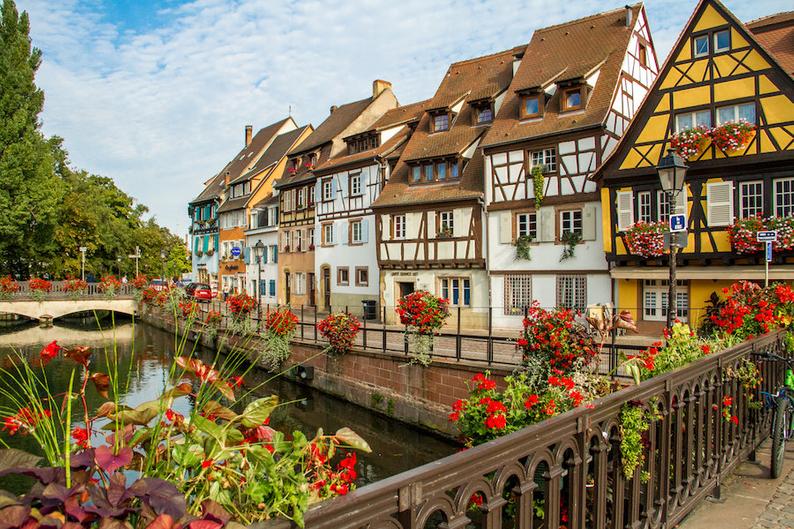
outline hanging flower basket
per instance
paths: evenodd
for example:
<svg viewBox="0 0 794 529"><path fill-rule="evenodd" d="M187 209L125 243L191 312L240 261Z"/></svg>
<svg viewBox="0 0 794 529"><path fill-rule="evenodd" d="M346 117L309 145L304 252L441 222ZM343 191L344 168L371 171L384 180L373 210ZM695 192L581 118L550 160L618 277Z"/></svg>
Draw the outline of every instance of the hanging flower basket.
<svg viewBox="0 0 794 529"><path fill-rule="evenodd" d="M778 251L787 251L794 250L794 217L790 216L786 217L773 217L767 220L766 229L777 231L777 239L773 244L773 250Z"/></svg>
<svg viewBox="0 0 794 529"><path fill-rule="evenodd" d="M352 349L361 326L361 324L356 317L346 313L342 312L331 314L317 324L317 328L321 335L328 340L329 345L326 349L327 354L342 355L348 352Z"/></svg>
<svg viewBox="0 0 794 529"><path fill-rule="evenodd" d="M664 254L664 233L668 231L666 223L662 222L654 222L648 223L643 221L639 221L625 231L623 235L623 239L627 249L630 254L637 255L646 258L659 257Z"/></svg>
<svg viewBox="0 0 794 529"><path fill-rule="evenodd" d="M401 323L406 326L406 340L408 340L413 363L428 366L431 361L430 353L432 349L433 334L441 328L450 314L448 300L436 296L424 290L418 290L400 299L396 311L400 318Z"/></svg>
<svg viewBox="0 0 794 529"><path fill-rule="evenodd" d="M670 146L683 158L689 160L697 158L704 150L707 146L709 141L711 132L709 128L701 125L693 128L683 130L670 138Z"/></svg>
<svg viewBox="0 0 794 529"><path fill-rule="evenodd" d="M712 142L718 149L725 153L731 153L742 149L747 146L755 135L755 126L744 120L736 122L730 122L711 129L710 134Z"/></svg>
<svg viewBox="0 0 794 529"><path fill-rule="evenodd" d="M765 231L765 224L763 219L759 217L750 217L752 218L737 219L729 228L729 237L733 250L739 254L753 254L762 251L764 243L757 241L756 235L758 231Z"/></svg>

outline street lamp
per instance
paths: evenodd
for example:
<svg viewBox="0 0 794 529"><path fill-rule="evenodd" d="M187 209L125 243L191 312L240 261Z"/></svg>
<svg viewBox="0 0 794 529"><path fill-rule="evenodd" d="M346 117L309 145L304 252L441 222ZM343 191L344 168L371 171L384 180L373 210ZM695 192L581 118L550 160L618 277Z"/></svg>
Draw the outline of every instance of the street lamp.
<svg viewBox="0 0 794 529"><path fill-rule="evenodd" d="M85 259L87 248L88 247L83 246L79 246L79 250L81 254L81 277L82 281L85 281Z"/></svg>
<svg viewBox="0 0 794 529"><path fill-rule="evenodd" d="M120 278L121 274L121 256L117 257L117 269L118 275Z"/></svg>
<svg viewBox="0 0 794 529"><path fill-rule="evenodd" d="M668 149L667 153L660 161L656 168L662 188L667 198L669 213L668 218L674 213L678 195L683 190L687 168L684 160L672 149ZM676 266L678 249L677 232L670 232L669 284L668 295L667 328L671 328L674 317L677 312L676 293Z"/></svg>
<svg viewBox="0 0 794 529"><path fill-rule="evenodd" d="M162 275L163 283L166 284L166 266L165 261L166 257L166 253L164 249L162 249L160 253L161 260L162 266Z"/></svg>
<svg viewBox="0 0 794 529"><path fill-rule="evenodd" d="M258 274L257 287L257 296L258 306L261 307L261 294L262 290L261 283L261 263L263 255L265 250L265 246L261 240L258 240L254 247L255 254L257 265Z"/></svg>

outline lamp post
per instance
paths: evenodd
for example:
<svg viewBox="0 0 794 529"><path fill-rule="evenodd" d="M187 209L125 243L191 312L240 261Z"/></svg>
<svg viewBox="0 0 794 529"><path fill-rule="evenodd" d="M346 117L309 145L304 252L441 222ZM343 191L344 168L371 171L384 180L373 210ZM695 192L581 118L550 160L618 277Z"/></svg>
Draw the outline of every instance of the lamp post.
<svg viewBox="0 0 794 529"><path fill-rule="evenodd" d="M82 281L85 281L85 259L87 248L88 247L83 246L79 246L79 250L81 254L81 277Z"/></svg>
<svg viewBox="0 0 794 529"><path fill-rule="evenodd" d="M160 253L161 260L162 266L162 278L165 285L166 283L166 263L165 265L166 254L165 249L162 249Z"/></svg>
<svg viewBox="0 0 794 529"><path fill-rule="evenodd" d="M261 263L265 248L265 246L261 240L258 240L254 247L256 260L257 264L258 277L257 284L257 302L259 307L261 307L261 293L262 289L261 284Z"/></svg>
<svg viewBox="0 0 794 529"><path fill-rule="evenodd" d="M117 269L118 275L120 278L121 274L121 256L117 257Z"/></svg>
<svg viewBox="0 0 794 529"><path fill-rule="evenodd" d="M668 218L675 213L678 195L683 191L687 167L683 159L673 149L668 149L667 153L660 161L656 168L662 188L667 198L669 213ZM668 295L668 307L666 325L670 328L677 312L676 293L676 270L678 247L677 232L670 232L669 282Z"/></svg>

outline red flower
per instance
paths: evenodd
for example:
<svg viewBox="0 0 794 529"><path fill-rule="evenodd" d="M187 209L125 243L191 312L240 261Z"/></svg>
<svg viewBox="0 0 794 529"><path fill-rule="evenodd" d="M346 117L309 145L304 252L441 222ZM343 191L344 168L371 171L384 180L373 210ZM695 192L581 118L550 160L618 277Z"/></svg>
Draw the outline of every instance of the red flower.
<svg viewBox="0 0 794 529"><path fill-rule="evenodd" d="M489 429L504 429L506 426L506 419L505 415L500 414L498 415L492 415L487 418L485 422L485 426Z"/></svg>
<svg viewBox="0 0 794 529"><path fill-rule="evenodd" d="M531 394L524 403L526 409L530 409L534 406L539 402L539 398L537 394Z"/></svg>
<svg viewBox="0 0 794 529"><path fill-rule="evenodd" d="M457 422L460 418L460 414L458 411L454 411L448 415L449 420L452 422Z"/></svg>
<svg viewBox="0 0 794 529"><path fill-rule="evenodd" d="M211 459L204 459L201 463L201 468L204 469L211 467L214 463L215 462Z"/></svg>
<svg viewBox="0 0 794 529"><path fill-rule="evenodd" d="M88 448L88 430L85 428L80 428L78 427L71 431L71 436L75 441L78 446L82 448Z"/></svg>
<svg viewBox="0 0 794 529"><path fill-rule="evenodd" d="M733 401L732 397L730 396L725 396L723 399L723 406L724 406L728 407L732 405Z"/></svg>
<svg viewBox="0 0 794 529"><path fill-rule="evenodd" d="M228 385L233 388L238 388L243 386L244 381L242 376L232 376L228 382Z"/></svg>
<svg viewBox="0 0 794 529"><path fill-rule="evenodd" d="M44 363L47 363L60 353L63 348L57 344L57 341L52 341L41 349L40 353L40 357Z"/></svg>
<svg viewBox="0 0 794 529"><path fill-rule="evenodd" d="M732 415L734 416L731 416L730 420L734 425L738 425L739 424L739 420L737 416L736 415Z"/></svg>
<svg viewBox="0 0 794 529"><path fill-rule="evenodd" d="M704 355L707 355L711 353L711 349L709 345L707 344L703 344L701 347L701 349Z"/></svg>

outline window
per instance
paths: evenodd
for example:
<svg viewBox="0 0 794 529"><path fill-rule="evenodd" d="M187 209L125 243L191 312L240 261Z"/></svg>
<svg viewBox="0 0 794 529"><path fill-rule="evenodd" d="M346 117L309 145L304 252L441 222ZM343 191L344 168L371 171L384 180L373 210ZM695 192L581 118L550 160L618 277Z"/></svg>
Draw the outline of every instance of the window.
<svg viewBox="0 0 794 529"><path fill-rule="evenodd" d="M327 246L328 245L334 245L334 228L333 223L326 223L328 224L323 224L322 229L322 244Z"/></svg>
<svg viewBox="0 0 794 529"><path fill-rule="evenodd" d="M641 66L647 67L647 46L641 43L638 46L638 60Z"/></svg>
<svg viewBox="0 0 794 529"><path fill-rule="evenodd" d="M477 122L478 124L489 123L493 120L493 112L492 108L490 104L486 106L481 106L476 109Z"/></svg>
<svg viewBox="0 0 794 529"><path fill-rule="evenodd" d="M282 197L283 204L282 208L284 212L288 212L293 211L294 207L294 197L295 189L287 190L283 193L283 199Z"/></svg>
<svg viewBox="0 0 794 529"><path fill-rule="evenodd" d="M402 239L406 238L406 219L405 215L395 215L392 217L393 239Z"/></svg>
<svg viewBox="0 0 794 529"><path fill-rule="evenodd" d="M661 222L668 222L670 213L670 205L667 193L662 190L657 191L658 215L658 220Z"/></svg>
<svg viewBox="0 0 794 529"><path fill-rule="evenodd" d="M676 114L676 132L679 133L679 132L699 126L711 127L711 114L709 110L702 110L698 111Z"/></svg>
<svg viewBox="0 0 794 529"><path fill-rule="evenodd" d="M378 133L368 133L368 134L347 140L348 144L349 155L369 150L378 147Z"/></svg>
<svg viewBox="0 0 794 529"><path fill-rule="evenodd" d="M350 227L350 244L363 244L363 237L362 230L363 228L361 220L351 221L349 225Z"/></svg>
<svg viewBox="0 0 794 529"><path fill-rule="evenodd" d="M531 152L531 167L542 165L544 173L556 172L557 168L556 148L549 148Z"/></svg>
<svg viewBox="0 0 794 529"><path fill-rule="evenodd" d="M355 278L356 286L368 286L368 267L355 267Z"/></svg>
<svg viewBox="0 0 794 529"><path fill-rule="evenodd" d="M349 267L337 267L337 284L340 286L349 286Z"/></svg>
<svg viewBox="0 0 794 529"><path fill-rule="evenodd" d="M575 233L582 234L582 211L580 208L575 210L564 210L559 212L560 226L560 238L561 240L566 233Z"/></svg>
<svg viewBox="0 0 794 529"><path fill-rule="evenodd" d="M743 103L745 104L734 105L717 108L717 124L720 125L731 122L745 121L749 123L754 124L756 120L755 107L755 103Z"/></svg>
<svg viewBox="0 0 794 529"><path fill-rule="evenodd" d="M282 245L283 251L288 252L289 250L289 232L283 232L282 235Z"/></svg>
<svg viewBox="0 0 794 529"><path fill-rule="evenodd" d="M310 251L314 249L315 242L314 233L314 228L309 228L307 231L307 237L310 248Z"/></svg>
<svg viewBox="0 0 794 529"><path fill-rule="evenodd" d="M641 192L637 194L638 204L638 221L647 222L645 223L651 222L651 193L646 191L647 192Z"/></svg>
<svg viewBox="0 0 794 529"><path fill-rule="evenodd" d="M643 285L643 319L651 321L666 321L668 305L668 288L669 282L666 280L644 280ZM688 318L688 308L689 303L688 294L688 286L687 281L677 281L676 298L676 317L685 322Z"/></svg>
<svg viewBox="0 0 794 529"><path fill-rule="evenodd" d="M517 213L515 217L516 221L516 237L527 236L532 240L537 240L538 236L537 229L537 216L536 212L529 212L525 213Z"/></svg>
<svg viewBox="0 0 794 529"><path fill-rule="evenodd" d="M532 306L532 276L527 274L521 274L519 275L508 275L504 276L504 315L523 315L525 308Z"/></svg>
<svg viewBox="0 0 794 529"><path fill-rule="evenodd" d="M459 177L458 170L458 162L456 161L451 161L450 164L450 174L451 178L455 178L455 179Z"/></svg>
<svg viewBox="0 0 794 529"><path fill-rule="evenodd" d="M436 164L436 170L437 178L440 182L441 181L446 179L446 167L447 167L445 162L441 162Z"/></svg>
<svg viewBox="0 0 794 529"><path fill-rule="evenodd" d="M471 296L470 279L466 278L456 278L443 278L440 280L441 286L441 297L448 300L451 306L471 306Z"/></svg>
<svg viewBox="0 0 794 529"><path fill-rule="evenodd" d="M713 45L715 53L722 52L730 50L730 30L721 30L714 33L713 37L714 43Z"/></svg>
<svg viewBox="0 0 794 529"><path fill-rule="evenodd" d="M700 57L705 56L709 54L709 39L708 35L702 35L694 38L693 43L694 47L694 51L693 55L696 57Z"/></svg>
<svg viewBox="0 0 794 529"><path fill-rule="evenodd" d="M423 183L443 182L449 179L456 179L459 177L458 172L458 165L457 160L449 160L430 163L426 163L419 165L411 166L411 177L412 183L425 182Z"/></svg>
<svg viewBox="0 0 794 529"><path fill-rule="evenodd" d="M540 116L542 109L541 101L542 95L528 95L522 97L521 116L523 118L528 118Z"/></svg>
<svg viewBox="0 0 794 529"><path fill-rule="evenodd" d="M331 177L326 179L322 180L322 198L323 202L333 201L333 181Z"/></svg>
<svg viewBox="0 0 794 529"><path fill-rule="evenodd" d="M751 181L749 182L741 182L739 190L740 212L740 218L748 218L763 215L763 181Z"/></svg>
<svg viewBox="0 0 794 529"><path fill-rule="evenodd" d="M424 168L425 180L428 182L432 182L434 179L434 167L432 164L428 164L424 166Z"/></svg>
<svg viewBox="0 0 794 529"><path fill-rule="evenodd" d="M276 280L272 279L268 281L268 293L270 297L275 297L276 295Z"/></svg>
<svg viewBox="0 0 794 529"><path fill-rule="evenodd" d="M412 181L416 183L420 181L421 177L421 166L412 166Z"/></svg>
<svg viewBox="0 0 794 529"><path fill-rule="evenodd" d="M565 111L575 110L579 109L583 106L582 101L582 87L576 87L578 88L568 89L563 92L563 106L562 110Z"/></svg>
<svg viewBox="0 0 794 529"><path fill-rule="evenodd" d="M306 283L305 278L306 274L302 272L296 272L294 275L293 285L294 287L294 294L301 295L305 294L306 288Z"/></svg>
<svg viewBox="0 0 794 529"><path fill-rule="evenodd" d="M587 304L587 280L585 275L558 275L556 282L557 303L558 307L581 310L585 309Z"/></svg>
<svg viewBox="0 0 794 529"><path fill-rule="evenodd" d="M449 129L449 113L444 113L433 116L433 132L445 131Z"/></svg>
<svg viewBox="0 0 794 529"><path fill-rule="evenodd" d="M298 209L304 209L306 206L306 188L301 187L297 191L297 205Z"/></svg>
<svg viewBox="0 0 794 529"><path fill-rule="evenodd" d="M295 250L300 252L304 251L304 245L303 230L298 230L294 233L296 233L296 239Z"/></svg>
<svg viewBox="0 0 794 529"><path fill-rule="evenodd" d="M782 179L778 179L774 181L774 215L780 217L785 217L794 215L794 178L786 178Z"/></svg>
<svg viewBox="0 0 794 529"><path fill-rule="evenodd" d="M350 177L349 187L350 189L350 196L358 196L362 195L361 176L360 172L355 174L351 174Z"/></svg>
<svg viewBox="0 0 794 529"><path fill-rule="evenodd" d="M443 211L438 213L438 236L443 237L449 237L453 236L454 230L454 216L452 211Z"/></svg>
<svg viewBox="0 0 794 529"><path fill-rule="evenodd" d="M276 263L278 262L278 249L277 245L271 245L270 248L271 258L271 262Z"/></svg>

